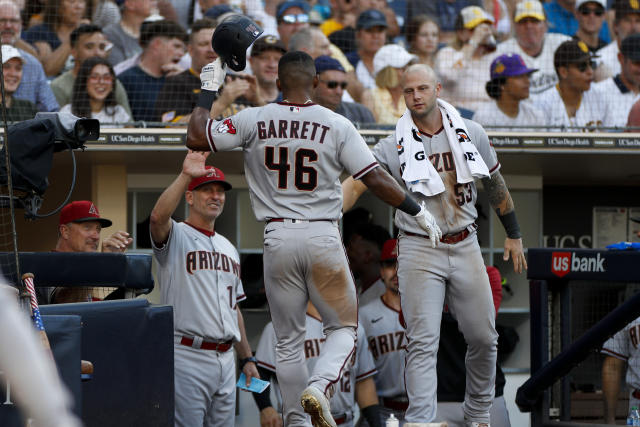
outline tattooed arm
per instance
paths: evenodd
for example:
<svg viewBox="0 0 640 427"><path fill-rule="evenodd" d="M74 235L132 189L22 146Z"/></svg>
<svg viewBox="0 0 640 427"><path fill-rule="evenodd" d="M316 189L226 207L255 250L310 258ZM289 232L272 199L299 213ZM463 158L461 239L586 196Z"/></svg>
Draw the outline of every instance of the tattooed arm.
<svg viewBox="0 0 640 427"><path fill-rule="evenodd" d="M511 256L515 272L520 273L523 268L527 270L527 265L523 250L523 246L519 227L515 213L514 204L503 177L499 171L494 173L491 177L482 179L483 185L488 195L489 201L503 225L507 234L504 246L504 261L508 261Z"/></svg>

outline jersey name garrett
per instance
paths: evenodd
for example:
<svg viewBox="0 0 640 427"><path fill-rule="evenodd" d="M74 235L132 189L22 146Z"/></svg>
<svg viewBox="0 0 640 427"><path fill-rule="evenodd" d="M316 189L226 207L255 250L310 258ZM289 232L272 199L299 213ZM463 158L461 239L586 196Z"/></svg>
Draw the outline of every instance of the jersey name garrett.
<svg viewBox="0 0 640 427"><path fill-rule="evenodd" d="M331 129L330 127L316 122L306 121L301 122L297 120L269 120L268 123L265 121L257 121L258 138L263 140L272 138L287 139L308 139L322 144L328 131Z"/></svg>

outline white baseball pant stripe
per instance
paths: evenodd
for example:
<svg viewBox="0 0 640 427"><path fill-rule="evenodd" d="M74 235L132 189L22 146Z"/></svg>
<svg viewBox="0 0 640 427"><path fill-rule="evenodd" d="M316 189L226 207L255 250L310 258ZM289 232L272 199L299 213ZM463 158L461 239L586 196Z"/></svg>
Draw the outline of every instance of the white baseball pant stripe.
<svg viewBox="0 0 640 427"><path fill-rule="evenodd" d="M489 282L476 234L472 233L468 238L456 244L441 243L434 250L429 239L416 236L399 235L398 273L402 312L407 325L406 334L408 339L405 377L409 404L405 419L409 422L431 422L435 420L437 404L437 382L436 367L441 317L445 299L458 323L468 345L466 357L466 392L463 407L464 414L470 421L489 422L489 413L494 394L498 335L495 329L495 311Z"/></svg>

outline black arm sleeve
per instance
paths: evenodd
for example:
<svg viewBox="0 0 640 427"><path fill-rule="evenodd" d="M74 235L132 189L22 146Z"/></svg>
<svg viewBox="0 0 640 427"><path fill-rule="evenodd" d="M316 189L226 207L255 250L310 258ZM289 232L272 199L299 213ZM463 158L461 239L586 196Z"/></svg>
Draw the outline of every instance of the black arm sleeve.
<svg viewBox="0 0 640 427"><path fill-rule="evenodd" d="M379 403L374 405L371 405L365 408L361 409L362 416L366 419L369 426L372 427L383 427L380 412L380 407Z"/></svg>
<svg viewBox="0 0 640 427"><path fill-rule="evenodd" d="M273 406L270 399L270 389L269 387L261 393L252 393L255 402L260 412L265 408ZM257 366L258 371L261 379L266 380L271 380L275 377L273 372L264 368Z"/></svg>

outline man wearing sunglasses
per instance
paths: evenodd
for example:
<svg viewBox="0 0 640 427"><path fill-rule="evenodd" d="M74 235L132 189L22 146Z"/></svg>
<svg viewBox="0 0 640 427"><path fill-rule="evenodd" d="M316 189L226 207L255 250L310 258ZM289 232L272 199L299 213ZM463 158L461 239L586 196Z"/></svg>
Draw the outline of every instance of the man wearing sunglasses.
<svg viewBox="0 0 640 427"><path fill-rule="evenodd" d="M538 108L542 110L545 116L545 121L549 126L551 131L560 131L577 132L592 131L607 121L608 106L607 97L599 89L590 87L594 79L595 57L589 50L586 44L581 41L570 40L563 43L559 46L554 55L554 65L559 81L557 85L544 92L534 100Z"/></svg>
<svg viewBox="0 0 640 427"><path fill-rule="evenodd" d="M575 6L576 11L575 16L578 23L578 31L573 35L573 39L577 41L581 40L586 44L593 53L607 45L607 42L600 37L599 34L605 21L606 5L606 0L577 0Z"/></svg>
<svg viewBox="0 0 640 427"><path fill-rule="evenodd" d="M296 32L301 29L309 26L309 17L308 13L310 9L309 4L303 0L288 0L280 3L276 8L276 16L278 33L283 44L283 46L288 46L290 37Z"/></svg>
<svg viewBox="0 0 640 427"><path fill-rule="evenodd" d="M371 111L363 105L353 102L343 102L342 99L344 93L348 86L347 77L345 70L337 60L323 54L315 59L316 70L319 78L319 84L315 89L311 100L345 117L354 123L375 123L375 119Z"/></svg>
<svg viewBox="0 0 640 427"><path fill-rule="evenodd" d="M570 36L574 35L578 31L579 25L577 17L579 0L552 0L543 4L549 25L549 32L564 34ZM607 43L611 40L608 24L605 22L599 32L599 37Z"/></svg>

